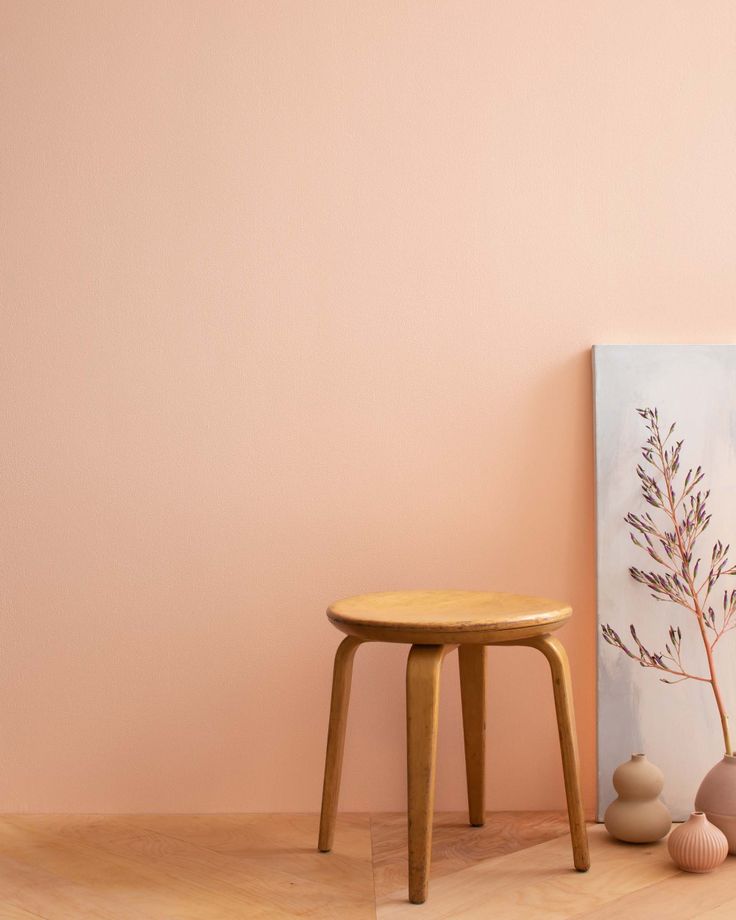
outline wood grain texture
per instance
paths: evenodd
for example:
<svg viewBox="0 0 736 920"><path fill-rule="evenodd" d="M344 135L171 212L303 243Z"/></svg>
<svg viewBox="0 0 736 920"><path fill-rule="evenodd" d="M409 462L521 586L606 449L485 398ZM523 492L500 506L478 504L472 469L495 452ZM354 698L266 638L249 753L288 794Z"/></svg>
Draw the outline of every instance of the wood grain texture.
<svg viewBox="0 0 736 920"><path fill-rule="evenodd" d="M448 650L448 646L414 645L408 656L406 676L407 764L408 838L408 880L410 901L415 904L423 903L427 895L430 864L434 806L436 754L439 705L439 685L442 660Z"/></svg>
<svg viewBox="0 0 736 920"><path fill-rule="evenodd" d="M277 920L295 916L342 920L372 920L375 915L369 816L344 816L338 818L339 838L332 854L325 856L314 849L317 817L301 815L200 816L92 816L8 817L0 820L0 902L16 905L48 920L110 920Z"/></svg>
<svg viewBox="0 0 736 920"><path fill-rule="evenodd" d="M717 870L704 876L678 871L662 880L630 892L623 896L609 901L595 909L586 911L579 918L587 920L636 920L641 917L650 920L691 920L702 917L715 918L725 917L736 918L734 894L736 887L736 859L730 858ZM725 907L730 907L731 913L717 913ZM659 859L660 852L659 848L646 858L656 855Z"/></svg>
<svg viewBox="0 0 736 920"><path fill-rule="evenodd" d="M580 781L580 768L569 662L563 645L554 636L541 636L516 643L538 649L544 654L550 665L566 796L572 843L574 864L577 871L586 871L591 867Z"/></svg>
<svg viewBox="0 0 736 920"><path fill-rule="evenodd" d="M11 816L0 818L0 919L7 920L284 920L291 917L318 920L395 920L418 917L447 920L485 920L493 916L505 920L654 920L729 920L736 916L736 858L730 858L714 872L703 876L679 872L668 857L665 842L635 847L613 841L600 825L589 828L593 865L590 873L577 873L565 865L570 844L564 815L557 813L489 813L484 828L468 828L465 814L437 814L435 822L431 895L421 909L409 903L406 894L406 815L341 815L332 854L320 854L313 846L319 817L312 815L269 815Z"/></svg>
<svg viewBox="0 0 736 920"><path fill-rule="evenodd" d="M347 636L337 649L334 662L331 701L326 752L318 846L320 851L329 852L333 843L343 759L354 655L362 640Z"/></svg>
<svg viewBox="0 0 736 920"><path fill-rule="evenodd" d="M458 648L459 667L468 799L469 823L477 827L482 826L485 819L485 746L486 714L486 648L482 645L465 645Z"/></svg>
<svg viewBox="0 0 736 920"><path fill-rule="evenodd" d="M3 904L1 910L3 920L44 920L39 915L12 905Z"/></svg>
<svg viewBox="0 0 736 920"><path fill-rule="evenodd" d="M561 838L506 856L473 865L455 873L433 880L431 895L424 906L422 916L428 920L485 920L490 916L509 920L564 920L585 916L605 903L679 874L661 842L650 847L630 847L613 841L602 827L591 828L594 873L578 873L565 866L565 855L570 845L569 839ZM393 894L378 899L377 920L401 920L415 916L400 889Z"/></svg>
<svg viewBox="0 0 736 920"><path fill-rule="evenodd" d="M483 827L468 828L466 813L436 813L433 830L431 874L433 880L459 871L469 866L562 836L567 838L569 828L565 813L547 811L543 812L488 812ZM406 887L407 841L405 813L373 815L371 824L375 886L378 899Z"/></svg>
<svg viewBox="0 0 736 920"><path fill-rule="evenodd" d="M580 772L569 665L564 647L549 634L572 614L569 606L549 599L517 595L466 591L399 591L357 596L338 601L328 608L328 619L348 636L339 647L335 659L318 849L327 852L331 848L338 797L353 656L360 641L413 642L407 665L406 693L408 785L408 869L409 899L414 903L425 902L430 870L440 666L446 651L458 644L470 824L482 825L485 807L485 711L486 703L485 644L527 645L540 650L547 658L551 671L575 868L586 872L590 863L579 777Z"/></svg>
<svg viewBox="0 0 736 920"><path fill-rule="evenodd" d="M571 606L551 599L510 594L466 591L416 591L383 592L347 598L334 603L327 609L327 616L337 628L348 634L367 639L415 644L490 644L512 638L552 631L562 625L572 614Z"/></svg>
<svg viewBox="0 0 736 920"><path fill-rule="evenodd" d="M736 915L736 899L733 899L703 913L699 913L692 915L697 920L732 920Z"/></svg>

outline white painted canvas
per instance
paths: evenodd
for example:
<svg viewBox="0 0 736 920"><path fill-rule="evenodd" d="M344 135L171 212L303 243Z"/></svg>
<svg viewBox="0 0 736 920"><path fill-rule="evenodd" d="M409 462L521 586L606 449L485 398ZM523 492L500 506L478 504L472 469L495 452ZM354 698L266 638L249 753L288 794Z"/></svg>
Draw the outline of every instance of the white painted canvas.
<svg viewBox="0 0 736 920"><path fill-rule="evenodd" d="M670 624L682 630L682 656L691 674L708 675L706 655L694 615L674 603L653 600L647 587L635 581L629 573L630 566L649 571L661 570L645 551L632 544L626 514L658 513L644 502L636 470L648 432L637 408L657 408L664 431L676 421L675 437L682 440L680 478L692 467L702 465L705 476L702 486L711 490L707 507L713 518L697 543L706 571L716 539L733 546L728 559L736 563L736 345L601 345L593 349L595 403L598 605L598 819L615 796L611 778L614 768L635 752L644 752L666 775L663 799L677 821L691 813L701 778L723 756L724 744L711 684L688 680L669 685L659 681L666 675L641 665L604 641L600 626L609 623L630 646L635 646L628 627L634 622L640 641L650 651L664 651ZM722 636L714 650L719 683L736 737L736 630ZM736 588L736 576L718 581L718 610L725 588Z"/></svg>

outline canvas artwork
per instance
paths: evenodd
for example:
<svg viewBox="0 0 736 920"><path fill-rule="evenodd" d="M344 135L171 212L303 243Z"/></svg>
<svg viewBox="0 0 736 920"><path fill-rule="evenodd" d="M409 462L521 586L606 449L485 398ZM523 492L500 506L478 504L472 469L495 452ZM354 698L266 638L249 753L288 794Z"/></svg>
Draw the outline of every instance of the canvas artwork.
<svg viewBox="0 0 736 920"><path fill-rule="evenodd" d="M662 798L676 821L689 817L701 779L724 754L724 714L730 714L736 736L736 469L736 345L600 345L593 349L595 407L598 621L598 820L615 796L611 780L614 768L635 753L643 753L665 773Z"/></svg>

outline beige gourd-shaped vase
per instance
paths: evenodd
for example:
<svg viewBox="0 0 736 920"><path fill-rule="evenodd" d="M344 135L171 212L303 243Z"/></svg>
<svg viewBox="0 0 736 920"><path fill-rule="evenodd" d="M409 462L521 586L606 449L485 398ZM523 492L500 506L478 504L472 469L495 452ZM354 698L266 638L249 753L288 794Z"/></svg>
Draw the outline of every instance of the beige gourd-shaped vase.
<svg viewBox="0 0 736 920"><path fill-rule="evenodd" d="M633 754L630 760L615 769L612 780L619 797L610 804L604 815L604 823L611 836L622 841L633 843L651 843L664 837L671 828L671 816L664 804L658 799L664 784L663 773L641 753Z"/></svg>
<svg viewBox="0 0 736 920"><path fill-rule="evenodd" d="M675 829L670 835L667 842L670 856L679 868L689 872L702 873L711 871L723 862L728 854L728 842L724 833L709 821L703 812L694 812L686 822Z"/></svg>

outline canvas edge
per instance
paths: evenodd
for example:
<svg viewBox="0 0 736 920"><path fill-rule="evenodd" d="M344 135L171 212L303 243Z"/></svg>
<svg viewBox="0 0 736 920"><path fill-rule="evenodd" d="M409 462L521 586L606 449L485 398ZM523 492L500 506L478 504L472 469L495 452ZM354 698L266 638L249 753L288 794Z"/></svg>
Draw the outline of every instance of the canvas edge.
<svg viewBox="0 0 736 920"><path fill-rule="evenodd" d="M601 738L600 709L600 636L599 632L600 598L599 576L600 566L600 545L598 503L599 473L599 422L598 411L599 357L606 346L593 344L591 351L592 373L594 482L595 553L596 567L595 610L595 649L596 739L595 748L596 768L595 772L596 782L596 794L595 821L602 822L600 759Z"/></svg>

